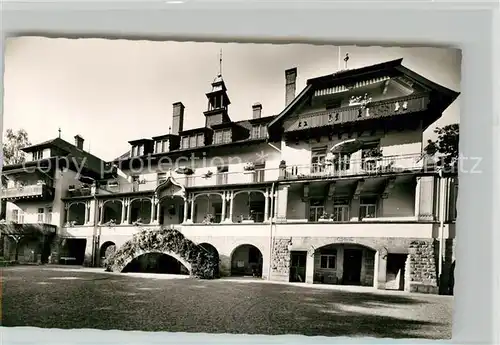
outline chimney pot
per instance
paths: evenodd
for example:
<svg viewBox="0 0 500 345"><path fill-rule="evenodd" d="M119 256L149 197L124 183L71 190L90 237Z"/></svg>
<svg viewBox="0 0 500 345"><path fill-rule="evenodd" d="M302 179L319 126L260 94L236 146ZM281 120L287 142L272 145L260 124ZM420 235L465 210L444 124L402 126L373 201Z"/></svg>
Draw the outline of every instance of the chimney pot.
<svg viewBox="0 0 500 345"><path fill-rule="evenodd" d="M285 88L285 106L287 106L292 102L295 97L296 87L297 69L295 66L294 68L288 69L285 72L285 83L286 81Z"/></svg>
<svg viewBox="0 0 500 345"><path fill-rule="evenodd" d="M74 140L75 138L75 146L79 149L83 150L84 138L79 135L75 135Z"/></svg>
<svg viewBox="0 0 500 345"><path fill-rule="evenodd" d="M175 135L179 135L179 132L183 131L183 129L184 111L185 107L182 102L175 102L177 103L173 103L173 114L171 130L171 134Z"/></svg>
<svg viewBox="0 0 500 345"><path fill-rule="evenodd" d="M253 119L261 118L262 106L260 103L256 103L252 105L253 115Z"/></svg>

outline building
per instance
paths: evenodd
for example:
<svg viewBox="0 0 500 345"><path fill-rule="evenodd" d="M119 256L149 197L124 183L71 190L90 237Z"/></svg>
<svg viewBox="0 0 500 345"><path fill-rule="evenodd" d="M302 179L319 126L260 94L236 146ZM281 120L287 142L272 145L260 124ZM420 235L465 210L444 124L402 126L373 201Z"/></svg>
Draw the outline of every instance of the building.
<svg viewBox="0 0 500 345"><path fill-rule="evenodd" d="M263 106L257 103L249 111L249 120L231 121L229 90L219 73L208 93L204 128L184 129L184 106L181 102L173 103L173 119L167 134L157 137L130 140L130 151L111 162L104 162L83 150L83 138L76 136L74 146L59 138L24 149L32 155L33 164L41 161L54 162L45 174L12 167L3 168L10 182L3 197L8 199L7 214L10 220L52 230L51 249L44 249L41 261L78 264L101 265L104 258L126 242L140 229L176 228L193 241L218 254L221 275L258 275L271 280L309 283L358 285L433 293L447 280L447 269L454 259L457 177L441 175L432 158L423 155L423 133L457 97L458 93L438 85L403 66L400 59L358 69L346 70L308 80L306 86L296 95L297 68L285 70L285 106L279 115L262 116ZM21 251L24 255L33 248L26 244Z"/></svg>

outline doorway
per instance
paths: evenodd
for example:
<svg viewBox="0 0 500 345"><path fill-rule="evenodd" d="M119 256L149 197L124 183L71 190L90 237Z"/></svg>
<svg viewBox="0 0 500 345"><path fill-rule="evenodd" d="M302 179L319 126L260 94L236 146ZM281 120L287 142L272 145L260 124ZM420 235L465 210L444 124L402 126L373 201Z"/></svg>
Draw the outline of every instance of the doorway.
<svg viewBox="0 0 500 345"><path fill-rule="evenodd" d="M343 285L361 285L361 279L362 257L362 250L358 249L344 249L343 272Z"/></svg>
<svg viewBox="0 0 500 345"><path fill-rule="evenodd" d="M298 282L305 283L306 277L306 269L307 251L292 251L291 254L290 270L290 274L289 281L292 282Z"/></svg>

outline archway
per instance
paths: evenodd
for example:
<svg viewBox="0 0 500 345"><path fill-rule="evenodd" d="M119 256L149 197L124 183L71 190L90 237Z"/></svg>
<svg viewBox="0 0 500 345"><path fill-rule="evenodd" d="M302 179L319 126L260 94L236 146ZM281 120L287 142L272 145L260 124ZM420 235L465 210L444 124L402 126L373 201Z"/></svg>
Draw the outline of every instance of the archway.
<svg viewBox="0 0 500 345"><path fill-rule="evenodd" d="M171 225L182 224L184 220L185 211L184 210L184 198L177 196L167 196L162 198L159 202L160 203L159 208L158 220L160 225Z"/></svg>
<svg viewBox="0 0 500 345"><path fill-rule="evenodd" d="M216 248L212 245L208 243L203 243L199 244L199 246L206 250L209 253L214 256L214 259L218 264L216 268L215 277L220 277L220 259L219 254Z"/></svg>
<svg viewBox="0 0 500 345"><path fill-rule="evenodd" d="M108 241L104 243L103 243L100 250L100 256L99 254L101 265L102 266L104 267L105 260L111 256L112 255L113 255L116 250L116 246L114 242Z"/></svg>
<svg viewBox="0 0 500 345"><path fill-rule="evenodd" d="M218 193L204 193L198 194L194 197L194 209L192 212L192 219L194 223L201 223L205 224L216 223L223 223L223 214L224 212L224 217L228 218L228 214L227 210L228 206L226 203L226 210L222 210L223 205L222 198L222 194Z"/></svg>
<svg viewBox="0 0 500 345"><path fill-rule="evenodd" d="M262 270L263 256L261 252L258 248L253 245L248 244L244 244L235 248L231 256L231 276L245 276L262 277Z"/></svg>
<svg viewBox="0 0 500 345"><path fill-rule="evenodd" d="M375 266L375 256L376 252L374 249L358 244L350 244L329 244L316 249L314 253L314 274L313 278L315 283L341 285L350 285L373 286L374 282Z"/></svg>
<svg viewBox="0 0 500 345"><path fill-rule="evenodd" d="M122 271L124 273L132 272L149 273L166 274L189 275L189 269L182 263L173 256L159 252L149 252L136 257L127 264Z"/></svg>

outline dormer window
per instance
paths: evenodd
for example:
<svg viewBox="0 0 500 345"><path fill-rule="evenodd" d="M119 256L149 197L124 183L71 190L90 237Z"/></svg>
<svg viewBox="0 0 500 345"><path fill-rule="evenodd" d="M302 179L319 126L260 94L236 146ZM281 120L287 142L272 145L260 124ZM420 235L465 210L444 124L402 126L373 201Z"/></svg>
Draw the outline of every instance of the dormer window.
<svg viewBox="0 0 500 345"><path fill-rule="evenodd" d="M256 139L265 138L266 136L266 126L261 124L257 124L259 125L254 125L252 128L251 137L252 139Z"/></svg>
<svg viewBox="0 0 500 345"><path fill-rule="evenodd" d="M183 136L181 140L181 149L186 149L204 146L205 144L205 137L203 133L197 133L199 134L194 134L187 136Z"/></svg>
<svg viewBox="0 0 500 345"><path fill-rule="evenodd" d="M169 151L169 140L165 139L166 140L160 140L156 141L155 149L155 153L164 153Z"/></svg>
<svg viewBox="0 0 500 345"><path fill-rule="evenodd" d="M231 143L232 140L231 129L225 129L223 130L219 130L215 131L214 138L214 144L220 144Z"/></svg>
<svg viewBox="0 0 500 345"><path fill-rule="evenodd" d="M144 145L142 144L138 145L136 145L132 146L132 156L140 156L144 155Z"/></svg>
<svg viewBox="0 0 500 345"><path fill-rule="evenodd" d="M39 151L34 151L33 154L33 161L41 160L43 157L43 150L37 150Z"/></svg>

